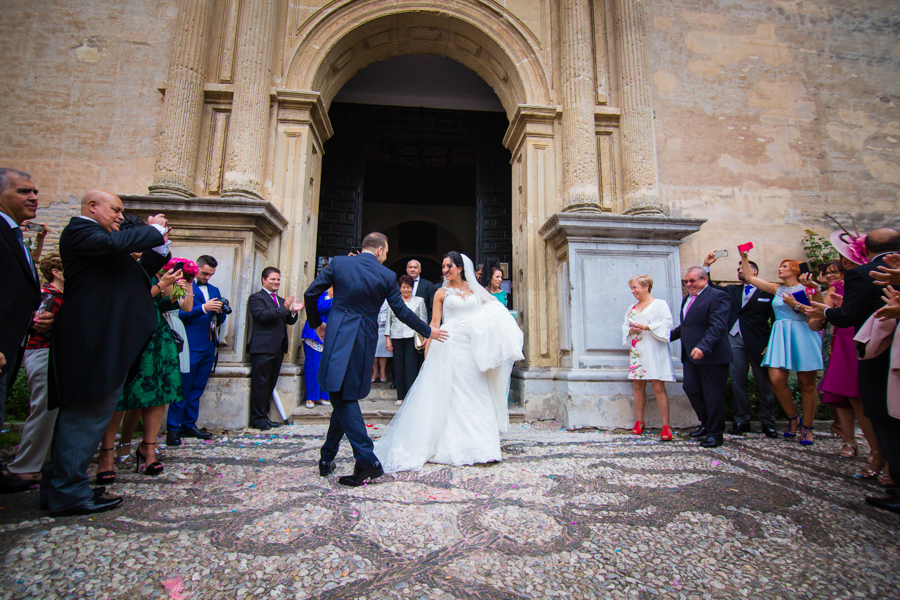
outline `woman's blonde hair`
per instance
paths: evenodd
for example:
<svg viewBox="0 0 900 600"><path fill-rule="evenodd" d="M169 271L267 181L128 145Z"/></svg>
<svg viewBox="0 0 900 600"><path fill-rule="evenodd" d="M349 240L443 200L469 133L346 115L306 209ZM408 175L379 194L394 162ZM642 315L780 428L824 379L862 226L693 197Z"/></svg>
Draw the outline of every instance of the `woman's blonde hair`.
<svg viewBox="0 0 900 600"><path fill-rule="evenodd" d="M653 278L649 275L638 275L631 277L628 281L629 287L633 285L636 281L641 287L646 287L648 291L652 291L653 283Z"/></svg>

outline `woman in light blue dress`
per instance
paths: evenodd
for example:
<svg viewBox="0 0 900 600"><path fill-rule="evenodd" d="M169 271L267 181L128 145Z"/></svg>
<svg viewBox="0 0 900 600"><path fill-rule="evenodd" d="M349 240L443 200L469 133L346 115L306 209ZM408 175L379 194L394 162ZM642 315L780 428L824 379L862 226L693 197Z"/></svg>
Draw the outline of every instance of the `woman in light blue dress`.
<svg viewBox="0 0 900 600"><path fill-rule="evenodd" d="M782 260L778 270L778 276L782 281L781 285L772 284L752 275L748 276L752 271L747 253L741 252L742 268L745 275L745 282L775 296L772 303L776 319L771 332L767 349L761 365L767 367L774 392L789 419L788 428L783 434L786 439L796 437L800 422L787 381L789 372L796 372L801 392L802 418L802 432L800 443L807 446L813 444L813 423L819 398L816 386L817 372L823 369L821 337L810 328L805 315L799 311L800 303L793 294L805 296L816 302L823 302L820 286L807 274L801 275L799 262L791 260Z"/></svg>

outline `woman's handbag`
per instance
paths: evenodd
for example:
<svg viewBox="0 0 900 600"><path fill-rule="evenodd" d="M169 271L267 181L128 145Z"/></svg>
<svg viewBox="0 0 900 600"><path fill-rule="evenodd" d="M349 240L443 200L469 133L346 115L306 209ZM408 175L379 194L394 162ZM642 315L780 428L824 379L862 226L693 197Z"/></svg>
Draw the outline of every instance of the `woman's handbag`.
<svg viewBox="0 0 900 600"><path fill-rule="evenodd" d="M420 353L424 353L426 346L426 342L424 337L418 333L414 333L414 343L416 350Z"/></svg>
<svg viewBox="0 0 900 600"><path fill-rule="evenodd" d="M185 341L179 333L171 329L171 334L177 350L179 354L184 350Z"/></svg>

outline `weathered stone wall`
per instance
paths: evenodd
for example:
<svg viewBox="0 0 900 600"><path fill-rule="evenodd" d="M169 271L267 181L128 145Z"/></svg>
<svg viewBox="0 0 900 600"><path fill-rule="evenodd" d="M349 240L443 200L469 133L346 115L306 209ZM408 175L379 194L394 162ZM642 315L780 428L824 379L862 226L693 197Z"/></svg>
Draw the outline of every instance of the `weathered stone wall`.
<svg viewBox="0 0 900 600"><path fill-rule="evenodd" d="M172 31L179 3L173 0L97 0L73 2L54 0L1 0L0 13L5 32L0 38L0 85L2 89L2 126L0 130L0 164L29 171L40 191L39 221L47 222L55 233L48 241L51 246L67 220L77 211L78 201L85 190L95 186L120 193L145 193L152 180L162 101L157 85L165 79Z"/></svg>
<svg viewBox="0 0 900 600"><path fill-rule="evenodd" d="M662 192L674 215L709 218L709 223L682 248L682 263L699 263L706 251L728 247L732 256L712 270L715 278L734 279L736 244L752 240L758 249L754 254L766 277L771 277L780 258L803 256L800 239L808 226L826 234L835 228L823 218L823 213L854 213L862 230L900 221L900 21L895 0L875 0L861 3L850 0L653 0L647 3L650 74L654 84L655 126Z"/></svg>

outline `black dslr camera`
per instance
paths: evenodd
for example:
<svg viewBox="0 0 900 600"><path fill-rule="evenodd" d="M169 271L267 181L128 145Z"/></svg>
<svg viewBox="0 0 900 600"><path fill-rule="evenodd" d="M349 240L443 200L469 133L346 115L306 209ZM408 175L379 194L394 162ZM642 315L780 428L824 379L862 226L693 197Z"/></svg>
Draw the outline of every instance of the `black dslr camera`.
<svg viewBox="0 0 900 600"><path fill-rule="evenodd" d="M232 314L233 310L230 305L229 300L224 298L220 298L219 300L222 304L221 313L227 315Z"/></svg>

